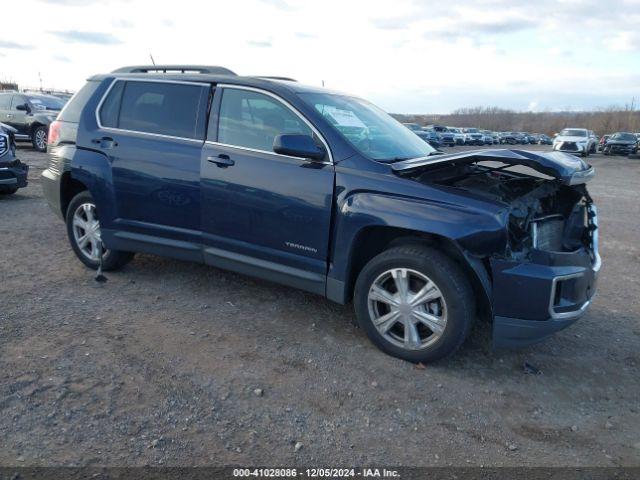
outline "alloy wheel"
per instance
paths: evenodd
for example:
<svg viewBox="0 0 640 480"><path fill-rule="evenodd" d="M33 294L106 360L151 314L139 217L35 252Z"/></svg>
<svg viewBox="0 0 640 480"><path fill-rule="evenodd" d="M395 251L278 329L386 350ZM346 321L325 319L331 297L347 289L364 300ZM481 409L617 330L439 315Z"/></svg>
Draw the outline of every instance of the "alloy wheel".
<svg viewBox="0 0 640 480"><path fill-rule="evenodd" d="M47 144L47 132L43 129L38 129L35 134L35 142L38 149L43 150L46 148Z"/></svg>
<svg viewBox="0 0 640 480"><path fill-rule="evenodd" d="M100 225L96 212L95 204L89 203L83 203L75 210L73 218L73 231L74 239L78 247L82 254L92 261L98 262L100 258L100 249L102 245ZM107 255L108 251L103 248L103 258Z"/></svg>
<svg viewBox="0 0 640 480"><path fill-rule="evenodd" d="M377 277L371 286L368 295L368 302L369 314L374 326L383 337L392 344L408 350L419 350L427 348L437 341L444 333L447 322L447 310L444 297L440 290L433 281L423 274L414 270L403 268L395 268L386 271Z"/></svg>

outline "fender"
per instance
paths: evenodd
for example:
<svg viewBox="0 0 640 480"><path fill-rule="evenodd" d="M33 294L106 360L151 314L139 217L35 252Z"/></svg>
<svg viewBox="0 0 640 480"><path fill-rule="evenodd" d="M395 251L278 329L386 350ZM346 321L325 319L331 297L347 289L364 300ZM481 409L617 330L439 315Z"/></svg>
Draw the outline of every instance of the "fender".
<svg viewBox="0 0 640 480"><path fill-rule="evenodd" d="M502 210L491 211L474 207L471 201L467 204L392 195L375 192L361 192L350 195L337 205L335 229L335 242L327 280L327 297L342 304L348 300L350 270L358 238L369 227L388 227L405 230L410 233L432 235L449 240L455 247L459 255L474 273L485 294L490 298L490 280L480 258L488 256L504 249L507 243L506 225L508 213Z"/></svg>
<svg viewBox="0 0 640 480"><path fill-rule="evenodd" d="M113 222L117 217L117 206L113 184L111 166L107 157L102 152L81 148L77 148L70 165L69 171L72 178L80 182L85 185L93 197L100 214L100 220L102 227L108 229L112 228ZM106 247L109 247L107 238L105 240Z"/></svg>

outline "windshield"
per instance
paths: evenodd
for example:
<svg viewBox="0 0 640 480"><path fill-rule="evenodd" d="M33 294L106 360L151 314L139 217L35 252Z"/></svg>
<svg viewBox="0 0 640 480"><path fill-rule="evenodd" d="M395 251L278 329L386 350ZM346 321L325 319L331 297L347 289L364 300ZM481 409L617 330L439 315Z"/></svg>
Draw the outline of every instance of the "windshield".
<svg viewBox="0 0 640 480"><path fill-rule="evenodd" d="M427 156L436 150L405 126L377 107L366 101L358 98L333 94L315 93L301 93L300 97L324 116L333 127L363 155L378 161L394 161Z"/></svg>
<svg viewBox="0 0 640 480"><path fill-rule="evenodd" d="M64 107L65 102L55 97L38 96L36 97L28 97L29 101L33 107L37 110L60 110Z"/></svg>
<svg viewBox="0 0 640 480"><path fill-rule="evenodd" d="M587 134L586 130L576 129L565 129L560 132L560 136L570 136L581 137L585 137L588 135Z"/></svg>
<svg viewBox="0 0 640 480"><path fill-rule="evenodd" d="M637 141L637 137L635 135L628 133L615 133L611 138L612 140L633 141L633 142Z"/></svg>

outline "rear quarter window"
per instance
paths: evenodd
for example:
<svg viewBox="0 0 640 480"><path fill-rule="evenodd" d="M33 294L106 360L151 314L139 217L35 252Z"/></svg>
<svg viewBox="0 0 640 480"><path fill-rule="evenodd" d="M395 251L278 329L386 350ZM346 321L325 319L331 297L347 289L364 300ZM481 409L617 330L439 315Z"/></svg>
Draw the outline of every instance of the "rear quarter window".
<svg viewBox="0 0 640 480"><path fill-rule="evenodd" d="M89 100L99 85L99 81L89 81L70 99L59 114L58 119L65 122L78 123L83 109L88 100Z"/></svg>

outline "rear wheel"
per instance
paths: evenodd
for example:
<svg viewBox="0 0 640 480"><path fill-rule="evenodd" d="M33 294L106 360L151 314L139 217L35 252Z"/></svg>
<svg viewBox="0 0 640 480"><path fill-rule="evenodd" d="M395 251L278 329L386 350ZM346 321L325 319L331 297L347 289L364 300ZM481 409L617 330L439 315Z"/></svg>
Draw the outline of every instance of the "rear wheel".
<svg viewBox="0 0 640 480"><path fill-rule="evenodd" d="M104 248L102 244L99 217L95 202L88 191L83 191L74 197L68 206L66 217L67 231L70 242L76 256L88 267L95 270L100 266L100 252L102 252L102 268L106 271L119 269L131 260L135 254L128 252L124 252Z"/></svg>
<svg viewBox="0 0 640 480"><path fill-rule="evenodd" d="M0 195L10 195L15 194L18 190L18 188L16 187L7 187L0 189Z"/></svg>
<svg viewBox="0 0 640 480"><path fill-rule="evenodd" d="M32 135L32 143L34 149L40 152L46 152L47 146L47 139L48 131L45 126L39 126L33 130Z"/></svg>
<svg viewBox="0 0 640 480"><path fill-rule="evenodd" d="M412 362L431 362L444 358L457 350L468 335L473 321L475 306L472 290L468 280L458 265L438 250L414 245L392 248L373 258L361 271L355 286L354 304L358 321L372 342L387 354Z"/></svg>

